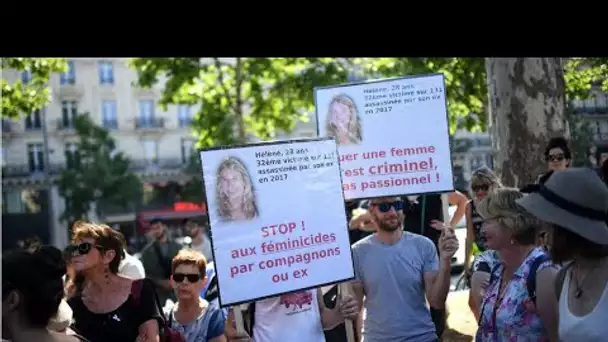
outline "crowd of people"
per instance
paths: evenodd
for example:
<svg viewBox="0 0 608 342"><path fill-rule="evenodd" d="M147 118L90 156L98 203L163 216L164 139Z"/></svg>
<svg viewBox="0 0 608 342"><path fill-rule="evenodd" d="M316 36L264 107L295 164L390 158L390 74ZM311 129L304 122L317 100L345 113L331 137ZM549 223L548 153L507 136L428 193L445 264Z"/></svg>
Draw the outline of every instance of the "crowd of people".
<svg viewBox="0 0 608 342"><path fill-rule="evenodd" d="M452 218L444 218L440 195L389 197L346 203L356 279L339 294L321 288L296 292L254 302L239 308L220 308L217 301L217 284L213 272L211 245L202 221L191 220L184 224L193 242L186 248L171 239L164 222L152 220L148 233L151 240L144 248L139 259L127 254L125 240L121 233L104 224L78 222L73 226L70 246L63 251L31 241L12 251L4 252L2 259L2 339L11 342L50 341L89 342L208 341L305 342L346 341L345 321L352 321L357 341L374 342L439 342L445 329L446 301L451 285L452 258L460 246L452 227L465 215L467 224L465 271L470 282L469 305L478 322L476 341L595 342L605 340L608 330L605 320L608 315L608 188L605 184L607 165L598 170L569 167L571 154L565 139L550 140L544 155L549 170L534 183L521 189L505 187L491 170L483 168L474 172L471 181L472 201L459 191L448 195L449 201L458 208Z"/></svg>

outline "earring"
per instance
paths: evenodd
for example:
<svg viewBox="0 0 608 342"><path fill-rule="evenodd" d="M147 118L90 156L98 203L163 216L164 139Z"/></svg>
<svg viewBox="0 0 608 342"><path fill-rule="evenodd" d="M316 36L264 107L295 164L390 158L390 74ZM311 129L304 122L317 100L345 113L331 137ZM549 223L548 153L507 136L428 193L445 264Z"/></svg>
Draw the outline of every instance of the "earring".
<svg viewBox="0 0 608 342"><path fill-rule="evenodd" d="M510 239L510 244L513 245L515 244L515 240L514 239Z"/></svg>

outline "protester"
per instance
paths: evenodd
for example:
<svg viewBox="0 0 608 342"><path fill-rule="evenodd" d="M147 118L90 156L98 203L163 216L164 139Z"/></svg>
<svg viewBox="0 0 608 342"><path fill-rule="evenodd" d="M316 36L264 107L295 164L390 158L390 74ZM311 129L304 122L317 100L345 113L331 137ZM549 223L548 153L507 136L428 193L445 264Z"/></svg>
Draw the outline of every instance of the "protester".
<svg viewBox="0 0 608 342"><path fill-rule="evenodd" d="M545 159L547 163L547 167L549 171L560 171L564 170L569 167L572 157L572 152L566 139L562 137L555 137L550 139L548 143L544 153Z"/></svg>
<svg viewBox="0 0 608 342"><path fill-rule="evenodd" d="M531 194L517 201L528 212L547 223L551 232L550 252L554 262L565 265L556 276L555 291L559 301L559 342L593 342L605 340L608 335L608 326L605 321L608 316L608 227L606 223L606 213L608 209L608 189L592 169L571 168L565 171L555 173L538 193Z"/></svg>
<svg viewBox="0 0 608 342"><path fill-rule="evenodd" d="M207 262L213 261L213 256L211 243L208 235L205 231L205 224L202 219L198 218L192 218L185 221L185 229L186 233L192 240L190 247L193 249L198 251L204 255Z"/></svg>
<svg viewBox="0 0 608 342"><path fill-rule="evenodd" d="M63 282L62 278L66 271L65 263L59 250L49 246L39 246L25 250L18 250L5 252L2 259L2 339L14 342L51 342L75 342L84 341L74 336L70 336L47 329L52 317L56 316L63 296Z"/></svg>
<svg viewBox="0 0 608 342"><path fill-rule="evenodd" d="M484 218L483 233L485 235L487 248L497 251L501 261L493 267L490 280L483 297L480 313L478 336L480 341L557 341L557 309L553 287L540 285L554 283L557 268L543 249L536 246L537 230L540 222L517 205L515 201L525 196L516 189L502 188L490 194L478 204L478 212Z"/></svg>
<svg viewBox="0 0 608 342"><path fill-rule="evenodd" d="M156 288L156 291L162 306L168 298L174 299L173 293L170 280L171 270L171 261L177 254L182 247L180 244L169 239L169 233L167 228L160 219L153 219L150 223L150 227L147 234L154 240L142 249L141 254L141 260L143 264L147 278L153 282Z"/></svg>
<svg viewBox="0 0 608 342"><path fill-rule="evenodd" d="M357 334L364 336L365 342L390 341L407 341L434 342L439 340L426 301L434 308L443 309L450 286L451 270L451 259L458 249L458 241L451 228L445 227L439 239L439 260L435 245L428 237L403 231L405 201L398 197L385 197L372 199L369 206L369 212L378 226L378 232L356 243L352 248L356 276L357 280L353 282L353 289L358 302L363 303L367 312L364 327L361 327L363 309L360 313Z"/></svg>
<svg viewBox="0 0 608 342"><path fill-rule="evenodd" d="M133 279L122 277L118 274L120 263L124 256L125 242L122 234L105 225L77 221L73 228L72 244L67 249L72 256L72 263L77 274L75 278L75 295L68 300L74 314L74 323L70 328L93 342L120 341L157 342L159 337L159 324L164 321L157 304L153 284L144 281L140 293L135 293Z"/></svg>
<svg viewBox="0 0 608 342"><path fill-rule="evenodd" d="M245 321L248 335L239 335L236 329L235 318L235 312L231 308L226 325L226 335L229 341L246 341L250 339L256 342L273 342L278 341L301 342L325 342L323 330L333 329L347 319L355 319L359 310L358 303L350 296L345 296L334 309L326 308L323 300L321 288L301 291L255 302L249 305L245 313Z"/></svg>
<svg viewBox="0 0 608 342"><path fill-rule="evenodd" d="M492 251L487 251L485 238L481 231L483 220L477 210L477 204L482 200L490 193L502 187L502 185L498 177L487 167L483 167L474 171L471 178L471 193L473 198L469 201L466 213L467 229L467 233L465 247L465 256L464 267L467 277L470 281L470 287L468 304L477 320L479 317L479 309L482 293L482 284L486 283L489 279L491 269L496 259L496 253ZM473 256L473 262L470 261Z"/></svg>
<svg viewBox="0 0 608 342"><path fill-rule="evenodd" d="M225 342L224 332L225 316L219 307L212 305L199 295L207 281L206 272L206 259L200 252L193 250L181 250L172 261L172 280L177 299L177 303L167 313L169 324L183 335L187 342Z"/></svg>

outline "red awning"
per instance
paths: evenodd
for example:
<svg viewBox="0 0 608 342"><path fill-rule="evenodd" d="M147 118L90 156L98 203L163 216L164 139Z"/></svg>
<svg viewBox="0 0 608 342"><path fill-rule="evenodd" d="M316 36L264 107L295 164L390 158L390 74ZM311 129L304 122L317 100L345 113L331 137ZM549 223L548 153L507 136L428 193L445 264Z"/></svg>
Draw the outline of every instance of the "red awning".
<svg viewBox="0 0 608 342"><path fill-rule="evenodd" d="M184 219L206 215L207 212L205 203L198 204L190 202L176 202L170 209L143 211L137 214L138 227L141 232L147 230L149 221L153 219L172 220Z"/></svg>

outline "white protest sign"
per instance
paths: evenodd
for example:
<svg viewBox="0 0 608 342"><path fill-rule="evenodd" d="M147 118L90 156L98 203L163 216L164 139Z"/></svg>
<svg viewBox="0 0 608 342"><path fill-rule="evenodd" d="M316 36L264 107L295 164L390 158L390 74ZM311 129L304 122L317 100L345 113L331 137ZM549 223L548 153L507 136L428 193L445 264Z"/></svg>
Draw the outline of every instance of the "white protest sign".
<svg viewBox="0 0 608 342"><path fill-rule="evenodd" d="M334 136L338 143L343 182L344 195L346 199L353 199L400 195L451 192L454 188L444 78L443 74L427 75L375 81L353 84L315 88L315 98L318 135L323 137Z"/></svg>
<svg viewBox="0 0 608 342"><path fill-rule="evenodd" d="M336 141L330 138L266 143L232 147L208 149L200 151L204 184L208 206L208 214L212 237L212 244L221 306L229 306L352 279L354 274L338 160Z"/></svg>

